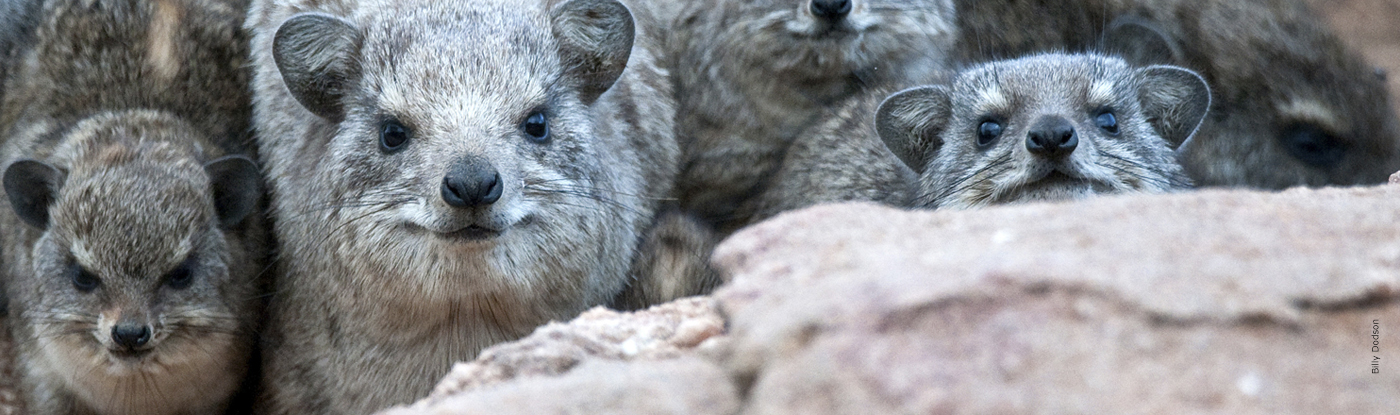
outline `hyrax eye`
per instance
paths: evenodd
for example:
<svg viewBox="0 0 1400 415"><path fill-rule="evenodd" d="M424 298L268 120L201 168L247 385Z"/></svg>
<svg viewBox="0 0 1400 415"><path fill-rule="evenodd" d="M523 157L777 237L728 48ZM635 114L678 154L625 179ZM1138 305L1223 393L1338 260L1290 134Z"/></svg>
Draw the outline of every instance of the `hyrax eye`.
<svg viewBox="0 0 1400 415"><path fill-rule="evenodd" d="M527 117L521 127L524 133L533 141L540 143L547 143L550 139L550 130L547 118L542 111L536 111Z"/></svg>
<svg viewBox="0 0 1400 415"><path fill-rule="evenodd" d="M97 289L101 284L100 279L89 271L78 265L73 265L70 278L73 285L79 292L86 293L90 293Z"/></svg>
<svg viewBox="0 0 1400 415"><path fill-rule="evenodd" d="M1110 135L1117 135L1119 132L1118 124L1115 115L1110 111L1103 111L1095 117L1095 122L1098 127Z"/></svg>
<svg viewBox="0 0 1400 415"><path fill-rule="evenodd" d="M193 281L194 274L192 265L187 261L165 275L165 283L170 289L181 290L190 287Z"/></svg>
<svg viewBox="0 0 1400 415"><path fill-rule="evenodd" d="M383 122L380 132L380 138L379 142L381 151L387 154L395 153L405 148L409 141L411 135L409 129L396 119L390 119Z"/></svg>
<svg viewBox="0 0 1400 415"><path fill-rule="evenodd" d="M978 129L978 145L984 147L992 144L1003 132L1003 126L998 122L989 120L981 123Z"/></svg>

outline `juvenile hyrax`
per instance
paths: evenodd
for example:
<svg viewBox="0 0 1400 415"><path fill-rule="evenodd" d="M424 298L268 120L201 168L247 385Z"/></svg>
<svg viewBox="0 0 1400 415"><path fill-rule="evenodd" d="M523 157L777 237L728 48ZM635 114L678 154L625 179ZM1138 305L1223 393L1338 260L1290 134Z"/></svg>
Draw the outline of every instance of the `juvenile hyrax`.
<svg viewBox="0 0 1400 415"><path fill-rule="evenodd" d="M668 193L676 162L668 77L652 63L650 32L656 25L644 10L631 11L616 0L442 2L426 0L276 1L255 2L248 24L254 34L256 127L271 181L280 271L270 310L262 406L268 413L366 413L423 397L455 361L470 360L487 345L520 337L550 319L566 319L621 292L641 228L649 223L656 200Z"/></svg>
<svg viewBox="0 0 1400 415"><path fill-rule="evenodd" d="M954 45L952 0L893 1L889 0L707 0L690 2L678 18L670 47L675 48L674 65L679 103L678 132L683 151L682 170L676 186L680 207L715 225L722 235L751 222L738 206L766 191L767 179L778 170L790 145L802 131L838 115L844 102L876 89L886 88L892 90L938 81L944 67L944 55Z"/></svg>
<svg viewBox="0 0 1400 415"><path fill-rule="evenodd" d="M1349 50L1301 0L1246 1L1226 0L1078 0L1074 1L958 0L959 57L972 62L1013 57L1036 51L1102 49L1122 53L1134 64L1170 63L1198 71L1214 90L1214 106L1191 147L1181 149L1183 166L1198 184L1279 188L1302 185L1382 183L1400 167L1400 132L1383 80L1356 52Z"/></svg>
<svg viewBox="0 0 1400 415"><path fill-rule="evenodd" d="M248 133L249 105L241 4L207 1L43 0L27 42L19 46L17 65L3 85L7 92L0 110L5 201L0 210L0 240L10 308L10 330L16 344L21 388L31 414L205 414L222 412L248 368L259 311L255 287L265 244L255 212L261 196L259 170L242 152Z"/></svg>
<svg viewBox="0 0 1400 415"><path fill-rule="evenodd" d="M1044 54L980 65L957 74L950 86L926 86L903 91L888 98L879 108L875 122L882 139L897 156L921 174L915 206L966 208L1005 203L1082 198L1098 194L1128 192L1164 192L1190 186L1172 150L1190 140L1210 107L1209 89L1203 79L1192 71L1173 66L1156 66L1134 69L1120 59L1094 55Z"/></svg>

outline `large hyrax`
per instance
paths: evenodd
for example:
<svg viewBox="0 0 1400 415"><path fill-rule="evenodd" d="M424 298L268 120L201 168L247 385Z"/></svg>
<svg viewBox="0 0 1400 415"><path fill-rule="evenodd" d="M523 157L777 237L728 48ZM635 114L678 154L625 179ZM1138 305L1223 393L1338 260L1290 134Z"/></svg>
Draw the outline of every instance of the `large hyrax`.
<svg viewBox="0 0 1400 415"><path fill-rule="evenodd" d="M950 85L918 87L892 95L879 107L875 123L882 139L897 156L921 174L914 204L922 208L970 208L995 204L1078 199L1100 194L1132 192L1167 192L1191 186L1172 150L1189 142L1209 109L1210 95L1206 81L1190 70L1169 66L1131 67L1121 59L1088 54L1046 54L983 64L958 73Z"/></svg>
<svg viewBox="0 0 1400 415"><path fill-rule="evenodd" d="M959 0L959 58L974 62L1018 56L1037 51L1099 49L1121 53L1136 65L1163 63L1183 66L1202 74L1214 91L1214 106L1191 147L1182 149L1182 164L1197 184L1280 188L1298 185L1342 185L1384 182L1390 173L1400 170L1400 131L1381 75L1339 40L1301 0L1238 1L1234 0L1079 0L1073 1Z"/></svg>
<svg viewBox="0 0 1400 415"><path fill-rule="evenodd" d="M261 196L259 171L251 158L246 63L247 43L240 30L244 9L240 3L199 0L42 0L4 86L7 92L0 110L5 200L0 208L0 241L11 332L16 345L20 386L30 414L205 414L223 411L249 367L260 310L256 289L266 244L256 212Z"/></svg>
<svg viewBox="0 0 1400 415"><path fill-rule="evenodd" d="M683 149L682 169L676 185L680 207L717 227L722 235L749 223L751 218L741 212L740 205L766 191L767 178L778 169L793 139L814 125L836 116L844 102L880 88L898 89L938 81L944 69L945 54L954 45L952 0L704 0L690 2L677 19L671 45L679 103L678 136Z"/></svg>
<svg viewBox="0 0 1400 415"><path fill-rule="evenodd" d="M668 76L652 63L654 21L644 9L629 9L615 0L576 0L557 2L389 0L295 1L257 1L250 12L254 59L256 130L271 181L276 234L280 237L279 276L271 302L265 357L262 408L270 413L366 413L423 397L455 361L471 359L487 345L520 337L550 319L566 319L621 292L637 240L657 201L669 192L676 161Z"/></svg>

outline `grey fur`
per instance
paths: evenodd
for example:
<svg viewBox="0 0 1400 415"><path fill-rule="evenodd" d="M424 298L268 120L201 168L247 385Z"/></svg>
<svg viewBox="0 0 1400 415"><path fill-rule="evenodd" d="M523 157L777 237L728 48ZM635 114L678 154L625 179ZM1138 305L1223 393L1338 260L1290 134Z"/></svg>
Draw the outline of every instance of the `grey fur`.
<svg viewBox="0 0 1400 415"><path fill-rule="evenodd" d="M1032 52L1095 50L1123 53L1134 64L1168 63L1195 70L1210 83L1215 97L1211 113L1193 144L1183 150L1182 164L1199 185L1273 188L1381 183L1400 167L1400 131L1384 82L1358 54L1346 47L1302 0L1241 1L1229 0L1079 0L1070 2L1042 0L958 0L959 58L966 63L1008 58Z"/></svg>
<svg viewBox="0 0 1400 415"><path fill-rule="evenodd" d="M643 7L624 8L609 0L520 3L506 0L475 2L344 0L270 0L255 2L247 25L254 35L256 124L264 161L272 181L273 211L281 247L276 294L271 300L261 409L272 414L366 413L421 398L455 361L472 359L483 347L527 334L542 322L565 319L621 293L638 238L660 199L669 193L677 158L669 75L655 63L657 20ZM504 187L494 204L468 209L448 207L440 193L446 171L467 162L494 168ZM346 23L352 46L324 56L300 52L295 32L278 31L302 13L318 13ZM379 148L379 132L391 116L412 131L406 145L388 155ZM522 123L538 108L547 114L553 140L541 144L526 136ZM328 83L287 87L304 79L298 68L330 68ZM470 241L453 235L489 227L501 233ZM278 45L295 45L281 57Z"/></svg>
<svg viewBox="0 0 1400 415"><path fill-rule="evenodd" d="M896 155L921 174L914 206L929 208L972 208L991 204L1083 198L1098 194L1129 192L1167 192L1189 187L1189 181L1175 158L1174 145L1188 141L1206 114L1211 95L1203 79L1189 70L1165 65L1134 69L1120 59L1094 55L1048 54L982 64L959 73L949 86L926 86L903 91L888 98L879 108L876 121L880 137ZM1034 156L1029 136L1043 121L1067 120L1078 143L1064 159ZM1003 131L993 139L985 139L980 133L983 123L995 123ZM1117 121L1110 129L1095 122L1105 113Z"/></svg>
<svg viewBox="0 0 1400 415"><path fill-rule="evenodd" d="M808 0L700 0L672 6L676 16L668 45L679 107L677 136L683 153L674 214L661 218L641 246L628 298L647 298L647 304L618 304L628 309L707 292L721 281L708 263L709 249L734 230L784 211L820 203L847 200L870 200L902 205L908 197L907 186L912 174L879 143L869 120L880 97L898 88L942 80L945 52L952 48L952 0L853 0L850 13L836 27L814 16Z"/></svg>
<svg viewBox="0 0 1400 415"><path fill-rule="evenodd" d="M16 343L21 390L30 414L202 414L223 412L248 370L261 310L256 291L267 245L257 208L261 196L259 171L250 161L248 122L250 106L245 65L247 43L240 30L245 4L204 0L44 0L7 5L33 11L9 53L16 59L3 84L6 91L0 113L6 202L0 208L0 229L6 297L10 300L10 331ZM117 323L150 326L150 339L132 354L115 342L112 330ZM172 282L175 274L189 272L188 287ZM85 293L75 279L96 285Z"/></svg>
<svg viewBox="0 0 1400 415"><path fill-rule="evenodd" d="M706 0L690 2L677 20L674 41L677 90L680 101L679 135L684 155L681 175L677 182L679 205L715 226L722 236L753 221L742 206L750 199L767 191L767 178L795 159L784 154L797 139L828 119L841 118L847 100L859 100L875 91L888 91L942 80L946 52L953 47L952 0L891 1L887 0L855 0L845 25L864 28L860 35L825 30L810 11L807 0Z"/></svg>

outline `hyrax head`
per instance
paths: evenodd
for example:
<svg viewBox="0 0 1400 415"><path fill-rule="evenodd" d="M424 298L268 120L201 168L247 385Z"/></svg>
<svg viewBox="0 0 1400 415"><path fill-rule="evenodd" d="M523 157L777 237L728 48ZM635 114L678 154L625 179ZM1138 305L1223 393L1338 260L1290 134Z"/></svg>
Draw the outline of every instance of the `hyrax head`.
<svg viewBox="0 0 1400 415"><path fill-rule="evenodd" d="M363 232L411 237L423 243L457 247L480 247L524 239L522 229L561 231L591 227L583 217L607 215L611 207L599 204L613 195L601 190L611 185L613 166L602 165L589 106L619 78L629 58L634 30L630 11L615 0L574 0L539 11L540 5L505 2L382 2L363 5L354 21L324 14L304 13L285 20L275 34L273 53L279 72L292 95L305 109L338 126L328 141L307 144L327 148L317 181L329 184L339 214L356 217Z"/></svg>
<svg viewBox="0 0 1400 415"><path fill-rule="evenodd" d="M878 133L891 151L921 176L917 204L926 207L972 207L1001 203L1082 198L1096 194L1123 192L1160 192L1190 186L1172 151L1191 138L1210 106L1209 88L1197 74L1179 67L1157 66L1134 69L1119 59L1093 55L1046 54L984 64L957 74L951 86L925 86L899 92L886 99L875 115Z"/></svg>
<svg viewBox="0 0 1400 415"><path fill-rule="evenodd" d="M1280 188L1301 185L1313 186L1382 183L1400 167L1400 131L1382 72L1378 72L1336 37L1304 2L1247 2L1211 1L1200 12L1199 35L1178 39L1169 37L1166 42L1188 46L1171 62L1198 71L1212 84L1215 100L1211 114L1190 146L1181 149L1181 163L1199 184Z"/></svg>
<svg viewBox="0 0 1400 415"><path fill-rule="evenodd" d="M742 71L763 70L765 82L771 82L774 74L785 80L810 82L872 76L895 70L901 64L930 53L938 54L936 61L942 63L942 52L951 47L953 6L949 0L769 0L735 1L720 0L697 6L707 8L700 13L712 13L715 26L700 28L706 32L693 35L703 39L690 42L708 45L713 56Z"/></svg>
<svg viewBox="0 0 1400 415"><path fill-rule="evenodd" d="M58 139L62 144L47 161L20 159L4 168L3 185L14 214L36 235L33 246L25 248L32 272L12 277L12 305L37 339L46 365L71 385L106 383L105 379L131 377L130 391L150 375L180 371L190 366L208 368L235 362L250 340L245 323L252 292L251 276L231 273L245 257L231 251L225 233L254 211L260 196L260 175L250 159L232 155L201 164L199 145L190 143L198 133L177 118L151 110L100 114L78 122Z"/></svg>

